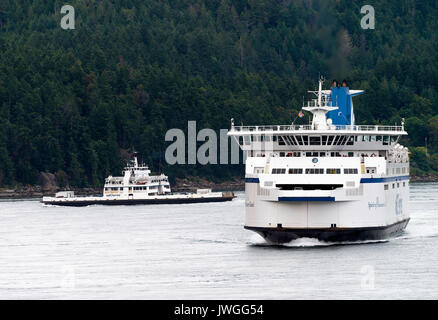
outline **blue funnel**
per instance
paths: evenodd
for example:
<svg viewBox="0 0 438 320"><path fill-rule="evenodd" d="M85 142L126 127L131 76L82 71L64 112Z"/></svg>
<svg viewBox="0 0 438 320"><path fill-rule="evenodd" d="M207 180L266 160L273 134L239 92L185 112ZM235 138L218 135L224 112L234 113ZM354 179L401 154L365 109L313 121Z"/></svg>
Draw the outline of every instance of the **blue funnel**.
<svg viewBox="0 0 438 320"><path fill-rule="evenodd" d="M349 87L332 87L330 97L332 102L331 103L332 106L337 106L339 110L334 110L327 113L327 118L332 119L332 124L337 125L354 125L355 123L354 118L352 97L359 94L363 93L363 91L357 92L359 91L353 89L354 93L350 93Z"/></svg>

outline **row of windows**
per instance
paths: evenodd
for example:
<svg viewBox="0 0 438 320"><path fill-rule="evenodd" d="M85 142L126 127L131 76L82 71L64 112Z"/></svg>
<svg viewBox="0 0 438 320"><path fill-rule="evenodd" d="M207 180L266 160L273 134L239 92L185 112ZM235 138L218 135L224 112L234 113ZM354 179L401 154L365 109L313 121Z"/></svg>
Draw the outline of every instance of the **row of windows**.
<svg viewBox="0 0 438 320"><path fill-rule="evenodd" d="M305 170L305 174L324 174L324 169L322 168L306 168ZM341 173L341 169L339 168L327 168L326 170L326 174L339 174ZM358 169L356 168L344 168L344 174L358 174ZM303 173L303 169L299 168L290 168L288 171L289 174L301 174ZM272 174L284 174L286 173L286 169L282 168L273 168L272 170Z"/></svg>
<svg viewBox="0 0 438 320"><path fill-rule="evenodd" d="M145 187L147 186L142 186L140 187L129 187L129 191L134 190L148 190L148 188L153 190L158 188L157 186ZM105 187L105 191L122 191L123 189L124 188L112 187Z"/></svg>
<svg viewBox="0 0 438 320"><path fill-rule="evenodd" d="M287 169L275 168L273 169L272 170L272 174L285 174L286 170Z"/></svg>
<svg viewBox="0 0 438 320"><path fill-rule="evenodd" d="M324 173L324 169L322 168L309 168L305 170L306 174L322 174Z"/></svg>
<svg viewBox="0 0 438 320"><path fill-rule="evenodd" d="M109 190L114 191L123 190L123 188L113 187L107 187L106 186L105 191L111 191Z"/></svg>
<svg viewBox="0 0 438 320"><path fill-rule="evenodd" d="M397 141L397 136L379 136L369 135L349 136L343 135L317 136L285 135L281 136L259 135L252 135L250 136L240 137L240 144L248 145L252 142L278 142L278 145L352 145L356 142L380 142L384 145L388 145Z"/></svg>
<svg viewBox="0 0 438 320"><path fill-rule="evenodd" d="M401 168L392 168L392 172L393 174L408 173L409 168L407 167L403 167Z"/></svg>
<svg viewBox="0 0 438 320"><path fill-rule="evenodd" d="M315 152L317 151L312 152L308 151L309 152L303 152L301 155L301 152L279 152L278 155L280 157L299 157L303 156L308 157L353 157L355 156L354 152L343 152L342 154L339 152ZM359 156L364 157L373 156L377 154L373 153L369 153L371 154L362 154ZM257 153L256 156L264 157L266 155L263 153Z"/></svg>
<svg viewBox="0 0 438 320"><path fill-rule="evenodd" d="M400 182L396 182L398 183L392 183L392 189L395 189L396 187L399 188L400 186ZM389 185L387 184L384 185L384 190L388 190L389 189ZM406 182L402 182L402 186L404 187L406 186Z"/></svg>

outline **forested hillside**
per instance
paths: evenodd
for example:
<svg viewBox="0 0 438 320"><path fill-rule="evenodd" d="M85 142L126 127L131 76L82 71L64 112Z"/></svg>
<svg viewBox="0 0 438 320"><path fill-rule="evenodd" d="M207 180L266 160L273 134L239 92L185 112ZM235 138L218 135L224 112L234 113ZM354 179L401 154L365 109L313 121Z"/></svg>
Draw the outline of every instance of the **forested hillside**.
<svg viewBox="0 0 438 320"><path fill-rule="evenodd" d="M135 149L154 170L163 170L171 176L199 175L213 179L223 179L242 174L242 166L201 165L167 166L164 160L164 152L169 143L163 139L169 128L187 129L187 120L196 120L198 128L229 128L230 118L234 117L236 124L288 124L296 117L306 90L313 89L320 73L330 79L348 79L352 88L366 90L366 94L354 100L357 123L399 123L404 116L410 135L404 142L411 148L413 165L424 172L438 172L438 2L434 0L392 0L370 1L330 0L221 0L72 0L67 3L76 8L76 30L64 30L60 27L62 0L1 0L0 5L0 185L37 184L39 172L55 173L60 183L75 186L99 185L109 173L118 174L128 153ZM376 29L362 30L360 7L365 4L373 5L376 13ZM429 147L425 151L425 137ZM307 116L299 121L308 122Z"/></svg>

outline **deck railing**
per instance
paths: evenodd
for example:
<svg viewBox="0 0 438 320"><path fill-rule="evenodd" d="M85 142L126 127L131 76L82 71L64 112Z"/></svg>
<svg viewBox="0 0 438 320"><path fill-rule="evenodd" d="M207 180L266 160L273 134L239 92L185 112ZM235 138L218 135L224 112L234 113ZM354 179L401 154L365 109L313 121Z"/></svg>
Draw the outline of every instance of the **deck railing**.
<svg viewBox="0 0 438 320"><path fill-rule="evenodd" d="M253 132L276 131L308 131L315 130L312 125L271 125L269 126L233 126L230 131L241 132ZM371 125L332 125L326 130L342 130L364 132L372 131L399 132L404 132L404 126Z"/></svg>

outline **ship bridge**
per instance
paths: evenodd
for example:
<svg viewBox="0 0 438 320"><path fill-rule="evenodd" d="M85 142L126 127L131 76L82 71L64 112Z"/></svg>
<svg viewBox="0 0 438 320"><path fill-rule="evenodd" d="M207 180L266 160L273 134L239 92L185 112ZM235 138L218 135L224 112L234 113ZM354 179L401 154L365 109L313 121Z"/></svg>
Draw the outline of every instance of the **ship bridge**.
<svg viewBox="0 0 438 320"><path fill-rule="evenodd" d="M335 157L370 156L374 155L388 157L390 152L398 142L401 136L407 135L404 126L404 121L399 125L355 125L352 97L363 94L363 90L351 90L347 87L335 88L328 90L322 90L323 79L319 79L319 91L309 91L316 95L316 99L310 100L302 110L313 113L312 123L308 125L297 125L235 126L232 118L231 125L228 135L234 137L236 141L244 152L245 157L270 156L312 156Z"/></svg>

